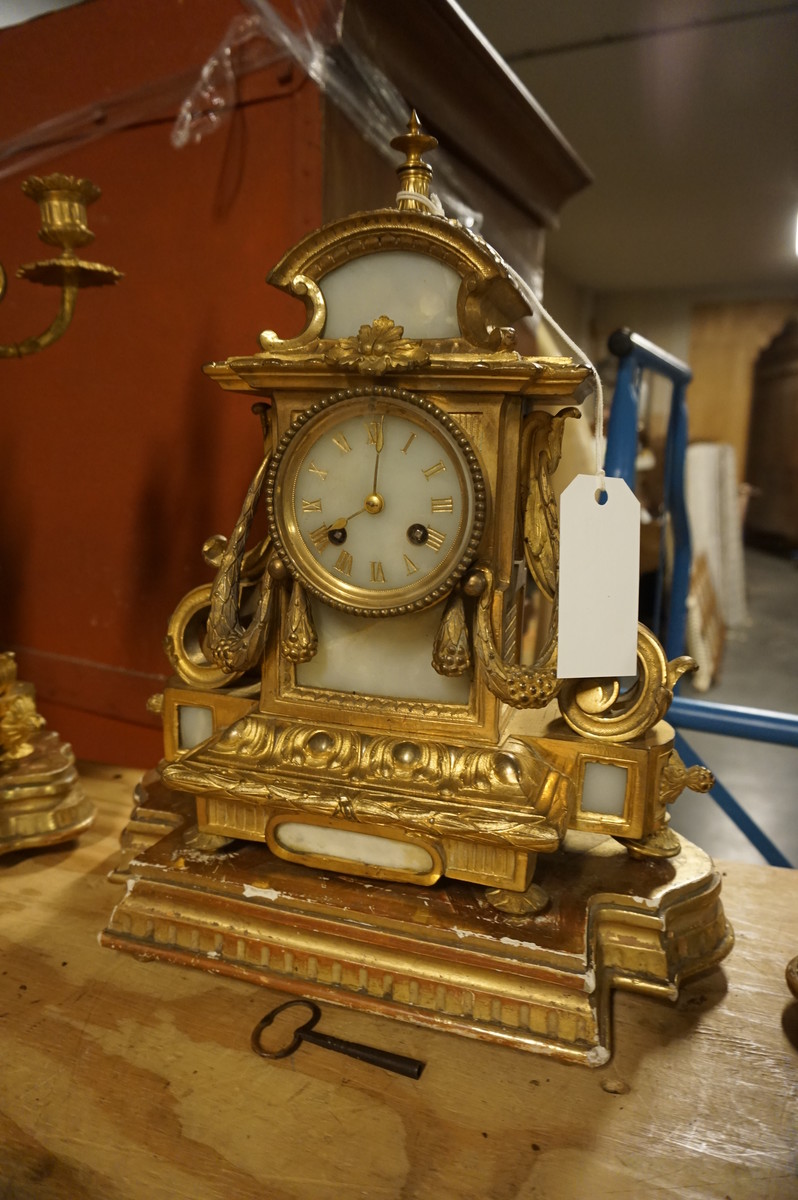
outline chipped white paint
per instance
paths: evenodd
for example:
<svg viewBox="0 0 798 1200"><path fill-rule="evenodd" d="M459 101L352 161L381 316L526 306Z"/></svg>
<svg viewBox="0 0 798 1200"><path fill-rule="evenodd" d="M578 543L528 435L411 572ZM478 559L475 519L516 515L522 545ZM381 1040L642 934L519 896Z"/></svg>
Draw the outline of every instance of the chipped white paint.
<svg viewBox="0 0 798 1200"><path fill-rule="evenodd" d="M277 900L281 897L281 893L276 889L268 887L260 887L253 885L245 884L243 887L243 894L246 898L259 899L263 899L273 901Z"/></svg>

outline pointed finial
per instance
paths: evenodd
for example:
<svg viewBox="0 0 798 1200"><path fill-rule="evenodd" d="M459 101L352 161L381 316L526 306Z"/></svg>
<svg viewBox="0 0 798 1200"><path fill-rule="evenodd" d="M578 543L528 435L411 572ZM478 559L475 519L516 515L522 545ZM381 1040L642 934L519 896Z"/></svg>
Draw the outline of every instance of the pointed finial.
<svg viewBox="0 0 798 1200"><path fill-rule="evenodd" d="M435 149L438 144L437 139L422 132L417 113L413 109L408 125L407 133L395 137L390 143L393 148L405 154L405 162L396 168L400 181L400 188L397 198L397 205L400 209L422 211L429 211L433 206L430 202L430 184L432 176L432 168L420 158L423 153Z"/></svg>

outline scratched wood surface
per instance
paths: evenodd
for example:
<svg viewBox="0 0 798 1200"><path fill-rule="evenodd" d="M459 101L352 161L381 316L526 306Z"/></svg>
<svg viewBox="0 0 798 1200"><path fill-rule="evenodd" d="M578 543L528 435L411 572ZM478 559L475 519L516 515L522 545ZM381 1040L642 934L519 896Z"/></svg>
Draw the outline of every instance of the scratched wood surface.
<svg viewBox="0 0 798 1200"><path fill-rule="evenodd" d="M94 828L75 845L0 860L0 1200L342 1200L351 1196L379 1200L568 1200L572 1198L784 1200L798 1195L798 1010L784 984L784 966L798 951L798 873L736 864L723 865L725 909L736 930L737 946L722 968L685 988L677 1004L619 993L615 1002L616 1053L608 1066L596 1071L327 1006L322 1029L426 1060L425 1073L416 1082L308 1045L291 1058L270 1064L251 1054L248 1035L260 1016L284 996L249 985L101 949L96 938L120 890L106 879L130 802L135 773L85 765L83 783L101 807Z"/></svg>

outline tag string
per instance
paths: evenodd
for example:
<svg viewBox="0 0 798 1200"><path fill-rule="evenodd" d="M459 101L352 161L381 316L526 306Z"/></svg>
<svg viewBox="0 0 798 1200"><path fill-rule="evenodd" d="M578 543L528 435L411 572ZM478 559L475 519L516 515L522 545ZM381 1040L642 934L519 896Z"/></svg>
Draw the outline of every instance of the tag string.
<svg viewBox="0 0 798 1200"><path fill-rule="evenodd" d="M412 201L427 211L439 216L445 216L444 209L437 195L426 196L421 193L404 190L399 190L396 195L397 204L400 200Z"/></svg>
<svg viewBox="0 0 798 1200"><path fill-rule="evenodd" d="M604 449L604 405L603 386L598 371L586 354L560 326L546 309L532 288L517 275L519 282L523 284L525 294L539 318L551 327L567 346L589 369L593 383L595 399L595 431L594 436L595 458L595 473L599 491L605 491Z"/></svg>

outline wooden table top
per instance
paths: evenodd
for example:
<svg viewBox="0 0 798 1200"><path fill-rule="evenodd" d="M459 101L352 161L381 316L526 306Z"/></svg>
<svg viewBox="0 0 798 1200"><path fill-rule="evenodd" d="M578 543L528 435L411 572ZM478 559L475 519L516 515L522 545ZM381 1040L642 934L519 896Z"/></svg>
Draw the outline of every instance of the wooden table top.
<svg viewBox="0 0 798 1200"><path fill-rule="evenodd" d="M417 1082L306 1044L290 1059L267 1063L249 1050L250 1032L261 1016L286 996L250 984L101 949L97 939L121 890L107 880L130 804L135 771L83 764L83 785L99 806L95 825L76 844L0 859L0 1195L17 1200L306 1200L446 1200L569 1200L577 1198L784 1200L798 1195L798 1006L784 984L785 965L798 951L798 871L723 863L725 910L736 932L736 946L722 967L684 987L677 1003L622 993L614 999L615 1053L608 1066L595 1070L326 1005L320 1029L424 1060L427 1068Z"/></svg>

